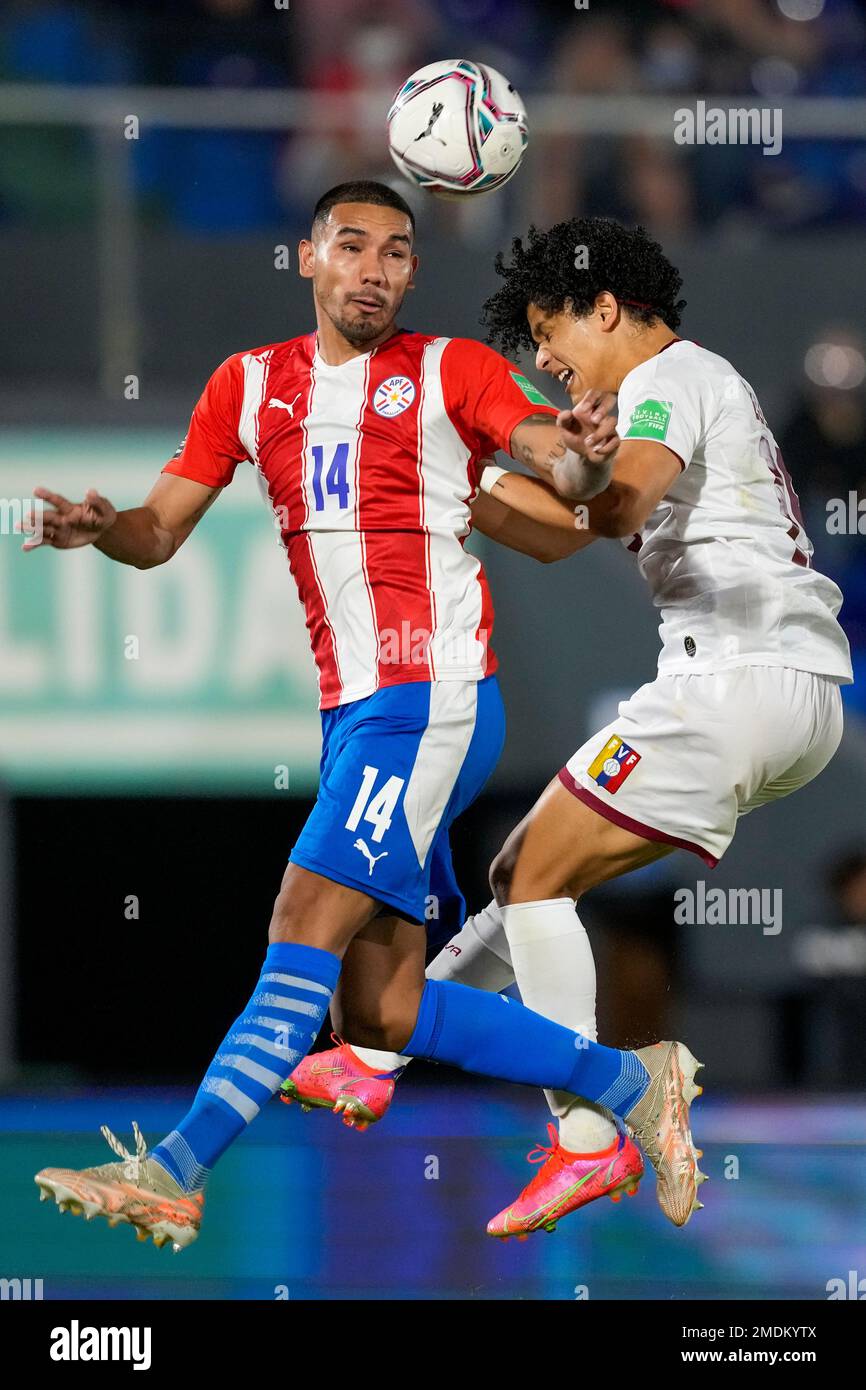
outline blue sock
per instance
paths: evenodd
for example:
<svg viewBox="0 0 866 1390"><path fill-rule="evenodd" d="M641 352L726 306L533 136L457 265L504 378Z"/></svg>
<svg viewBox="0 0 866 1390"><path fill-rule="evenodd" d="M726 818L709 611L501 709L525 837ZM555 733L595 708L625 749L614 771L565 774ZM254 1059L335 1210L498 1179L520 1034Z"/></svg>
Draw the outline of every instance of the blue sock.
<svg viewBox="0 0 866 1390"><path fill-rule="evenodd" d="M514 1000L448 981L427 980L421 1001L415 1031L403 1050L407 1055L426 1058L498 1078L558 1090L564 1090L596 1102L624 1117L646 1091L650 1075L635 1054L602 1046L530 1010Z"/></svg>
<svg viewBox="0 0 866 1390"><path fill-rule="evenodd" d="M243 1014L232 1024L200 1086L190 1110L178 1125L150 1154L188 1193L202 1189L214 1163L258 1113L309 1050L319 1032L340 972L340 959L328 951L300 944L278 943L269 946L257 987Z"/></svg>

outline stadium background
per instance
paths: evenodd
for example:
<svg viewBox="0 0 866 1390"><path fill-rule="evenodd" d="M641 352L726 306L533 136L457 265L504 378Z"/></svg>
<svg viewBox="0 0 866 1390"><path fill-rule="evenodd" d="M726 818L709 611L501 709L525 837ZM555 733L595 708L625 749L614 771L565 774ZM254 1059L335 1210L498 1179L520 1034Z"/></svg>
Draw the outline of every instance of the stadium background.
<svg viewBox="0 0 866 1390"><path fill-rule="evenodd" d="M170 567L141 575L88 552L22 554L12 528L16 503L40 483L75 497L92 484L119 505L135 505L177 444L206 377L229 352L308 331L309 287L297 279L295 250L318 192L356 173L395 180L381 122L393 91L414 67L438 57L468 55L505 71L527 100L532 140L523 169L501 194L465 206L417 198L421 276L402 321L427 332L478 335L478 306L494 284L493 253L529 224L589 211L644 222L684 274L685 333L731 358L756 389L801 495L819 565L841 583L856 672L866 661L866 554L855 507L866 494L866 144L866 23L854 0L681 0L576 6L525 0L296 0L287 9L255 0L66 5L12 0L0 19L0 498L0 1042L2 1174L16 1201L0 1245L0 1275L44 1277L47 1296L203 1296L440 1297L620 1297L825 1297L826 1282L864 1264L862 1009L866 1000L866 710L861 684L846 689L846 739L829 771L799 795L750 817L715 875L683 853L584 900L599 964L600 1038L624 1045L683 1033L707 1063L708 1092L695 1117L713 1178L706 1210L682 1233L664 1225L648 1182L627 1211L599 1204L567 1222L554 1240L494 1246L482 1225L524 1181L523 1152L544 1133L544 1104L530 1092L417 1067L384 1126L362 1137L275 1104L219 1167L202 1240L176 1264L107 1231L64 1223L36 1203L30 1175L46 1161L100 1161L99 1122L126 1134L135 1117L151 1139L166 1129L249 990L285 857L314 795L318 736L312 657L273 527L251 478L239 476ZM471 905L486 902L486 866L504 836L573 748L655 669L657 620L630 556L611 544L547 568L480 542L497 606L496 641L509 720L508 746L487 794L455 830L456 861ZM695 102L783 109L784 148L677 146L672 112ZM783 927L676 925L674 891L697 884L782 891ZM847 534L827 523L844 500Z"/></svg>

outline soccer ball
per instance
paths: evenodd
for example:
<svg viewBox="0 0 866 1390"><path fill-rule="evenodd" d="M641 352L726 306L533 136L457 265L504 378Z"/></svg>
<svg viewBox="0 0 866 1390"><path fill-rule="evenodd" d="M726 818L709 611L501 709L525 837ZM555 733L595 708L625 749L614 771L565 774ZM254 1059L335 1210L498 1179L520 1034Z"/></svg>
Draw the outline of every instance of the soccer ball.
<svg viewBox="0 0 866 1390"><path fill-rule="evenodd" d="M517 171L524 154L528 137L527 117L521 98L509 81L493 68L460 59L431 63L412 74L398 91L387 117L390 152L401 172L414 183L442 196L487 193L503 185Z"/></svg>

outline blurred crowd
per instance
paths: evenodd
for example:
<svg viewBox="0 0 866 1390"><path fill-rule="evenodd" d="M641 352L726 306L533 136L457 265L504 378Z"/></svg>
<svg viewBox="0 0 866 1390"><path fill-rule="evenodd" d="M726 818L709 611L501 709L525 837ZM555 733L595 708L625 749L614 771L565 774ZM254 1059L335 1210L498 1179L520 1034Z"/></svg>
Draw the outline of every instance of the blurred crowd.
<svg viewBox="0 0 866 1390"><path fill-rule="evenodd" d="M532 107L533 94L612 97L640 94L751 98L746 104L772 106L789 95L862 96L866 91L866 18L857 0L590 0L279 0L38 0L7 0L0 15L0 79L6 82L178 86L192 88L305 89L327 95L375 95L384 105L413 68L442 56L475 56L505 71ZM855 221L866 215L866 155L862 142L785 139L780 155L765 158L758 147L682 147L669 138L559 136L533 139L527 167L533 213L541 223L579 212L604 212L643 222L661 236L698 227L789 229ZM136 186L142 215L180 229L216 233L301 226L319 189L357 172L394 177L380 131L363 136L350 121L344 130L306 134L220 130L144 130L134 152ZM0 127L0 222L66 222L92 214L95 197L91 138L85 131L59 128ZM500 198L492 216L508 207Z"/></svg>

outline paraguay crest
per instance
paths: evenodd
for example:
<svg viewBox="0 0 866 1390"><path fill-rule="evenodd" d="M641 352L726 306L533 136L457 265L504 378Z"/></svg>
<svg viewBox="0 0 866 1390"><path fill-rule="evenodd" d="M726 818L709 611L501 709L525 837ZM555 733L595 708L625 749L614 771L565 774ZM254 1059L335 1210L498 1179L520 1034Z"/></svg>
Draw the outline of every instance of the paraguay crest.
<svg viewBox="0 0 866 1390"><path fill-rule="evenodd" d="M376 390L373 397L373 406L377 413L388 418L397 416L411 406L415 398L416 390L414 383L407 377L399 375L388 378Z"/></svg>

